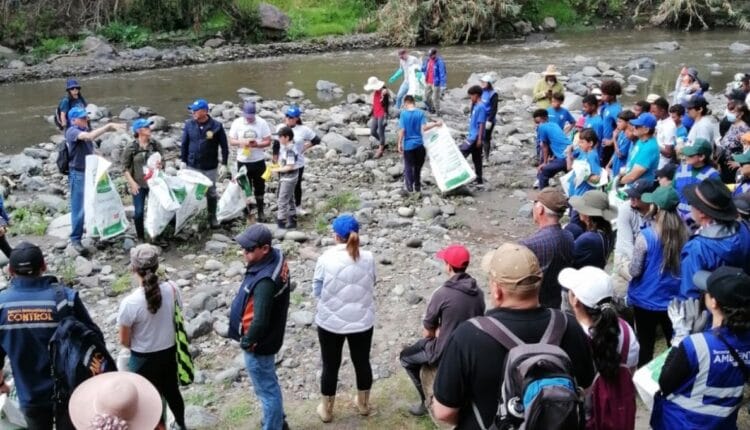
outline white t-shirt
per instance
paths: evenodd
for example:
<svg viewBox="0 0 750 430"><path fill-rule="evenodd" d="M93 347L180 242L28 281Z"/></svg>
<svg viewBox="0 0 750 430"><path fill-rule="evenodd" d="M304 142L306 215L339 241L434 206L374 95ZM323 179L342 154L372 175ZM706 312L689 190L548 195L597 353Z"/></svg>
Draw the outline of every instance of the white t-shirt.
<svg viewBox="0 0 750 430"><path fill-rule="evenodd" d="M640 347L638 340L632 328L626 323L629 334L629 347L626 365L630 368L633 368L637 366L639 357ZM624 338L621 330L619 330L618 349L618 353L622 352ZM581 326L586 334L591 338L591 334L588 326L581 324Z"/></svg>
<svg viewBox="0 0 750 430"><path fill-rule="evenodd" d="M297 152L296 145L292 144L288 146L281 144L279 155L279 163L281 167L288 166L296 166L299 156Z"/></svg>
<svg viewBox="0 0 750 430"><path fill-rule="evenodd" d="M674 122L671 118L666 118L657 121L656 130L656 138L660 148L660 150L666 147L675 147L675 138L676 126ZM662 167L670 162L670 158L665 157L660 153L658 168Z"/></svg>
<svg viewBox="0 0 750 430"><path fill-rule="evenodd" d="M234 120L230 128L229 135L230 139L250 139L255 138L259 142L264 138L271 136L271 131L267 122L256 114L255 122L251 125L243 116ZM237 161L245 163L254 162L265 160L265 153L264 148L246 148L240 147L237 154Z"/></svg>
<svg viewBox="0 0 750 430"><path fill-rule="evenodd" d="M177 289L170 282L162 282L160 286L162 302L160 307L154 315L149 311L143 288L139 287L124 298L120 304L117 322L119 326L131 327L131 350L141 353L157 352L167 349L175 345L174 310L175 292L179 303L181 303Z"/></svg>
<svg viewBox="0 0 750 430"><path fill-rule="evenodd" d="M694 123L688 134L687 141L689 143L694 143L697 139L702 138L713 144L717 143L720 135L718 124L708 116L704 116L698 121Z"/></svg>
<svg viewBox="0 0 750 430"><path fill-rule="evenodd" d="M304 148L305 142L313 140L316 136L315 132L307 126L301 125L297 125L291 128L294 135L293 139L295 148L297 155L297 160L296 167L299 168L304 167L305 163L304 152ZM286 125L280 124L277 128L277 133Z"/></svg>

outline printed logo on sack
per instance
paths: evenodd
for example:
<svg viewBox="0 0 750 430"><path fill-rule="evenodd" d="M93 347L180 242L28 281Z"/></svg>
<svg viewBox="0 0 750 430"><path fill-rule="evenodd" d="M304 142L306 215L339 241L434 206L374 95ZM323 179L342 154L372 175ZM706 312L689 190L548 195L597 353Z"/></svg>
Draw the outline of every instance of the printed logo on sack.
<svg viewBox="0 0 750 430"><path fill-rule="evenodd" d="M430 139L430 143L434 143L438 138L439 137L438 134L433 134L433 135Z"/></svg>

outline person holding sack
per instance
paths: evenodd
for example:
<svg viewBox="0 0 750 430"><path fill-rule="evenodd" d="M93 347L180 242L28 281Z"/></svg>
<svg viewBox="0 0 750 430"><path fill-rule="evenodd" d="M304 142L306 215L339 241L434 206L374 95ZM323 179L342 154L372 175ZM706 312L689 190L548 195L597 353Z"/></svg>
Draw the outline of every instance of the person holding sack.
<svg viewBox="0 0 750 430"><path fill-rule="evenodd" d="M185 430L185 404L179 389L178 366L175 323L175 307L181 306L181 298L175 285L170 282L160 282L157 274L159 251L154 245L142 244L130 250L130 267L138 282L137 288L124 298L120 304L117 320L119 328L119 339L122 346L130 349L129 370L144 377L155 386L168 405L174 416L177 429Z"/></svg>
<svg viewBox="0 0 750 430"><path fill-rule="evenodd" d="M627 322L619 317L613 301L614 289L611 277L601 269L587 265L579 270L567 268L560 272L558 279L560 284L568 289L569 301L576 319L591 339L592 354L597 373L587 399L587 430L631 430L635 428L636 403L635 390L632 380L632 373L638 363L639 351L640 347L633 330Z"/></svg>
<svg viewBox="0 0 750 430"><path fill-rule="evenodd" d="M144 223L144 217L146 201L149 193L149 189L144 170L151 155L158 153L163 155L163 149L160 143L151 138L151 129L152 121L145 119L138 119L132 123L131 129L136 140L125 148L122 155L123 172L128 184L128 189L133 198L134 210L134 223L138 240L142 242L145 240Z"/></svg>

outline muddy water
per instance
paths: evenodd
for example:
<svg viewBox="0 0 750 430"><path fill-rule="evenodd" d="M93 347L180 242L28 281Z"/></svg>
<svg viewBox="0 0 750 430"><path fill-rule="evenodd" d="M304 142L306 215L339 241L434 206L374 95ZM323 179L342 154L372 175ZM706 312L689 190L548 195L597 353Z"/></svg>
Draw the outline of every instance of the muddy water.
<svg viewBox="0 0 750 430"><path fill-rule="evenodd" d="M294 56L226 63L219 63L179 68L82 78L83 92L89 103L110 107L114 115L127 105L148 106L171 121L180 121L187 117L185 106L195 97L204 97L211 101L238 100L236 90L241 87L253 88L266 98L277 99L283 98L291 83L315 103L325 105L340 103L343 99L327 99L316 94L315 84L318 79L333 81L342 86L346 92L362 92L362 87L368 76L375 75L385 80L396 68L395 49L377 49L372 51L337 52L317 55ZM702 77L708 77L714 88L722 89L736 72L750 70L750 56L736 56L727 49L732 42L746 39L747 33L733 31L719 31L696 33L668 32L657 30L558 33L553 35L554 41L537 43L511 43L449 47L442 50L448 69L449 87L461 85L472 71L496 70L503 76L519 76L529 71L541 71L550 63L555 63L564 72L571 72L582 66L573 64L572 58L579 55L620 65L637 56L648 55L656 59L658 66L648 83L639 87L639 98L651 92L665 94L672 88L677 71L682 64L696 65ZM30 145L47 140L56 130L42 118L53 112L57 102L63 94L64 80L19 83L0 86L2 136L0 140L0 152L15 153ZM652 47L655 42L677 40L682 48L673 52L658 51ZM722 71L722 76L709 76L712 70Z"/></svg>

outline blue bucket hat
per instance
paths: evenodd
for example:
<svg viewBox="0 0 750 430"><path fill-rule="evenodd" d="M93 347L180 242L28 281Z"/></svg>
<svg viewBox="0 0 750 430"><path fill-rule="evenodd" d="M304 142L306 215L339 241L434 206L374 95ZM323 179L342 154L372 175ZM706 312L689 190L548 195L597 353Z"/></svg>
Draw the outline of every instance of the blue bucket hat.
<svg viewBox="0 0 750 430"><path fill-rule="evenodd" d="M81 86L77 80L70 78L72 79L68 79L66 83L66 91L76 88L80 89L82 87Z"/></svg>
<svg viewBox="0 0 750 430"><path fill-rule="evenodd" d="M299 107L295 105L289 107L286 111L285 115L288 117L293 118L299 118L301 115L301 111Z"/></svg>
<svg viewBox="0 0 750 430"><path fill-rule="evenodd" d="M141 118L134 121L131 127L133 133L137 133L139 129L143 128L147 128L151 126L153 123L153 121L147 119Z"/></svg>
<svg viewBox="0 0 750 430"><path fill-rule="evenodd" d="M353 232L359 232L359 223L353 215L349 214L343 214L334 219L332 226L333 230L340 238L345 239Z"/></svg>
<svg viewBox="0 0 750 430"><path fill-rule="evenodd" d="M655 129L657 122L656 118L653 114L645 112L647 113L641 113L639 117L630 121L630 124L636 127L645 127L651 129Z"/></svg>
<svg viewBox="0 0 750 430"><path fill-rule="evenodd" d="M86 109L78 106L71 108L68 112L68 116L67 114L68 119L73 120L82 118L86 118L88 115Z"/></svg>
<svg viewBox="0 0 750 430"><path fill-rule="evenodd" d="M194 112L200 110L208 110L209 106L208 107L208 102L204 99L196 99L192 104L188 105L188 109L192 112Z"/></svg>

